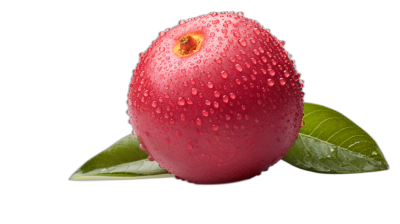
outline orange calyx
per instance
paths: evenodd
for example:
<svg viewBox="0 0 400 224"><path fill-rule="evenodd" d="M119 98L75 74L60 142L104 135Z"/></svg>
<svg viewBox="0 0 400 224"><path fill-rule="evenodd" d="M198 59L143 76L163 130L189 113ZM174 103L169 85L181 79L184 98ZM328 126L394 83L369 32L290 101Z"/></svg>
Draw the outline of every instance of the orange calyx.
<svg viewBox="0 0 400 224"><path fill-rule="evenodd" d="M204 37L200 34L188 34L188 35L181 37L177 42L173 49L173 52L179 57L187 57L193 54L199 50L203 41Z"/></svg>

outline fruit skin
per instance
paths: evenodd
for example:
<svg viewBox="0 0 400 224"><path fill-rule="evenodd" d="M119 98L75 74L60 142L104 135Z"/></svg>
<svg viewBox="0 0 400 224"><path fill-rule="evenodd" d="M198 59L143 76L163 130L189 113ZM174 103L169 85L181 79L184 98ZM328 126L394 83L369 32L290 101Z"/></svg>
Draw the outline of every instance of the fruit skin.
<svg viewBox="0 0 400 224"><path fill-rule="evenodd" d="M285 156L297 137L302 122L303 98L302 85L293 63L283 48L284 42L278 40L254 20L246 19L242 13L213 13L191 19L169 30L160 33L160 35L145 52L140 54L140 61L133 73L128 98L130 122L141 143L141 148L147 152L151 160L156 160L159 164L177 177L194 183L207 184L232 182L247 179L259 174ZM191 33L205 37L198 51L186 57L180 57L172 50L181 38Z"/></svg>

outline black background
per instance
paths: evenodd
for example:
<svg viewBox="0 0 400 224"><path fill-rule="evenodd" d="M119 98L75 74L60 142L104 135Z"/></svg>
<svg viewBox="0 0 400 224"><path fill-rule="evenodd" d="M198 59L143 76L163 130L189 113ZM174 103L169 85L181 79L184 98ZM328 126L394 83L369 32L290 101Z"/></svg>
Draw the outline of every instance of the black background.
<svg viewBox="0 0 400 224"><path fill-rule="evenodd" d="M70 6L59 15L57 10L52 13L59 18L54 26L57 32L52 35L59 41L55 46L55 51L61 50L60 66L61 84L59 116L56 124L62 143L54 152L53 156L57 158L52 166L58 167L53 175L53 179L46 189L56 189L65 196L64 201L74 203L80 199L87 203L100 202L106 199L119 200L131 200L133 207L135 203L163 205L167 201L178 201L183 204L203 202L215 204L228 202L237 203L241 202L295 206L312 202L316 208L321 204L339 203L350 208L351 203L356 205L382 203L392 194L395 164L393 140L396 132L388 130L396 120L389 115L393 109L387 104L394 101L396 86L392 84L391 75L383 71L390 65L384 52L386 47L384 29L374 15L381 10L368 5L354 7L328 4L324 5L285 4L280 2L264 4L255 3L218 5L197 3L185 6L183 2L169 2L162 5L155 3L147 5L113 6L106 5ZM173 179L125 181L91 182L72 182L67 179L85 161L132 131L128 121L126 100L131 73L138 62L138 54L146 50L153 40L157 38L159 32L177 25L179 20L198 16L215 11L243 11L245 16L258 21L274 35L287 42L285 48L292 54L298 71L305 81L305 101L321 104L340 111L367 131L379 144L391 167L390 171L368 174L346 175L321 175L302 171L281 162L260 177L238 183L216 186L197 186Z"/></svg>

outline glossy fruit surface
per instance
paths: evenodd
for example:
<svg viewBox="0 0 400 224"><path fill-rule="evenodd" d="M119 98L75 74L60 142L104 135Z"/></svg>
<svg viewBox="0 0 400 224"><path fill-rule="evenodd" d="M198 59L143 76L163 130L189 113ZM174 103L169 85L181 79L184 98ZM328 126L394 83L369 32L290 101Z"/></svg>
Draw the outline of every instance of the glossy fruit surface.
<svg viewBox="0 0 400 224"><path fill-rule="evenodd" d="M133 73L128 98L130 122L145 151L163 167L180 178L196 183L226 183L250 178L266 170L283 157L297 138L302 123L303 109L303 94L301 84L293 62L283 47L284 43L273 36L256 21L245 18L242 13L213 13L181 22L178 26L161 33L146 52L140 54L140 61Z"/></svg>

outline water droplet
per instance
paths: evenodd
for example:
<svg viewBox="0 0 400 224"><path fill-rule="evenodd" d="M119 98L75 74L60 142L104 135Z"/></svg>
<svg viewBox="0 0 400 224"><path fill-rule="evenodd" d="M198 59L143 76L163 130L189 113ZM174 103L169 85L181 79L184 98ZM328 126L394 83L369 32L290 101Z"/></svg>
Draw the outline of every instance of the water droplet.
<svg viewBox="0 0 400 224"><path fill-rule="evenodd" d="M218 24L220 21L217 19L216 19L211 22L214 24Z"/></svg>
<svg viewBox="0 0 400 224"><path fill-rule="evenodd" d="M202 125L202 119L201 118L197 118L196 121L197 126L198 125Z"/></svg>
<svg viewBox="0 0 400 224"><path fill-rule="evenodd" d="M155 101L153 101L151 105L155 108L156 106L157 108L157 102Z"/></svg>
<svg viewBox="0 0 400 224"><path fill-rule="evenodd" d="M215 100L213 104L214 108L219 108L219 102L216 101Z"/></svg>
<svg viewBox="0 0 400 224"><path fill-rule="evenodd" d="M219 129L219 125L217 124L213 124L212 127L213 130L216 131Z"/></svg>
<svg viewBox="0 0 400 224"><path fill-rule="evenodd" d="M254 48L253 53L258 56L259 54L260 56L260 52L256 49L255 50Z"/></svg>
<svg viewBox="0 0 400 224"><path fill-rule="evenodd" d="M262 57L261 58L264 63L266 63L268 61L266 57L264 56Z"/></svg>
<svg viewBox="0 0 400 224"><path fill-rule="evenodd" d="M225 115L226 122L227 120L228 122L231 118L230 115L226 114L228 115Z"/></svg>
<svg viewBox="0 0 400 224"><path fill-rule="evenodd" d="M207 110L203 110L202 112L203 116L208 117L209 114Z"/></svg>
<svg viewBox="0 0 400 224"><path fill-rule="evenodd" d="M193 95L197 95L198 91L197 88L192 88L191 92L192 94Z"/></svg>
<svg viewBox="0 0 400 224"><path fill-rule="evenodd" d="M225 94L222 98L222 99L224 103L228 103L229 101L229 97L226 95Z"/></svg>
<svg viewBox="0 0 400 224"><path fill-rule="evenodd" d="M235 37L240 37L240 33L236 31L234 34Z"/></svg>
<svg viewBox="0 0 400 224"><path fill-rule="evenodd" d="M273 77L275 76L275 72L272 68L269 72L269 74L272 78Z"/></svg>
<svg viewBox="0 0 400 224"><path fill-rule="evenodd" d="M261 31L257 28L254 28L253 31L255 34L259 35Z"/></svg>
<svg viewBox="0 0 400 224"><path fill-rule="evenodd" d="M222 59L220 58L216 58L214 61L219 64L223 63L222 62Z"/></svg>
<svg viewBox="0 0 400 224"><path fill-rule="evenodd" d="M246 109L245 105L243 105L241 106L242 110L246 110Z"/></svg>
<svg viewBox="0 0 400 224"><path fill-rule="evenodd" d="M226 79L228 76L227 72L223 71L221 71L221 77Z"/></svg>
<svg viewBox="0 0 400 224"><path fill-rule="evenodd" d="M156 112L159 113L163 112L162 111L161 108L156 108Z"/></svg>
<svg viewBox="0 0 400 224"><path fill-rule="evenodd" d="M211 105L211 101L209 100L205 100L205 104L208 106Z"/></svg>
<svg viewBox="0 0 400 224"><path fill-rule="evenodd" d="M188 144L187 147L188 149L192 149L193 147L193 145L192 144Z"/></svg>
<svg viewBox="0 0 400 224"><path fill-rule="evenodd" d="M182 20L180 21L179 22L180 26L181 25L187 22L183 20Z"/></svg>
<svg viewBox="0 0 400 224"><path fill-rule="evenodd" d="M236 97L237 96L233 93L230 93L230 97L231 99L235 99Z"/></svg>
<svg viewBox="0 0 400 224"><path fill-rule="evenodd" d="M219 54L223 57L226 57L228 55L224 52L222 52Z"/></svg>
<svg viewBox="0 0 400 224"><path fill-rule="evenodd" d="M214 95L216 98L220 97L220 92L219 91L215 91L214 94Z"/></svg>
<svg viewBox="0 0 400 224"><path fill-rule="evenodd" d="M165 35L165 32L160 32L159 35L161 37Z"/></svg>
<svg viewBox="0 0 400 224"><path fill-rule="evenodd" d="M238 79L236 79L236 83L237 85L241 85L241 81Z"/></svg>
<svg viewBox="0 0 400 224"><path fill-rule="evenodd" d="M287 78L291 75L290 74L286 69L284 72L284 77Z"/></svg>
<svg viewBox="0 0 400 224"><path fill-rule="evenodd" d="M234 57L232 57L231 56L230 61L234 63L236 61Z"/></svg>
<svg viewBox="0 0 400 224"><path fill-rule="evenodd" d="M274 80L270 79L267 80L267 85L271 87L274 85Z"/></svg>
<svg viewBox="0 0 400 224"><path fill-rule="evenodd" d="M257 118L255 118L255 122L258 123L259 121L259 119Z"/></svg>
<svg viewBox="0 0 400 224"><path fill-rule="evenodd" d="M243 70L242 66L240 64L236 64L235 67L236 70L240 72L244 71Z"/></svg>
<svg viewBox="0 0 400 224"><path fill-rule="evenodd" d="M199 66L197 65L192 68L196 71L199 70Z"/></svg>
<svg viewBox="0 0 400 224"><path fill-rule="evenodd" d="M240 113L238 113L236 117L238 119L236 120L241 120L242 118L242 114Z"/></svg>
<svg viewBox="0 0 400 224"><path fill-rule="evenodd" d="M214 31L213 33L212 31L210 34L210 37L214 37L215 35Z"/></svg>
<svg viewBox="0 0 400 224"><path fill-rule="evenodd" d="M178 101L178 105L184 106L185 105L185 101L183 97L179 97Z"/></svg>
<svg viewBox="0 0 400 224"><path fill-rule="evenodd" d="M242 48L240 51L241 54L245 55L246 53Z"/></svg>
<svg viewBox="0 0 400 224"><path fill-rule="evenodd" d="M280 78L279 80L281 86L282 84L282 86L286 84L286 80L283 78Z"/></svg>
<svg viewBox="0 0 400 224"><path fill-rule="evenodd" d="M166 139L165 137L164 142L168 144L169 143L170 143L169 139L167 137Z"/></svg>
<svg viewBox="0 0 400 224"><path fill-rule="evenodd" d="M247 46L247 41L244 39L239 39L238 41L240 45L244 47Z"/></svg>
<svg viewBox="0 0 400 224"><path fill-rule="evenodd" d="M163 47L159 47L159 51L162 52L166 49Z"/></svg>
<svg viewBox="0 0 400 224"><path fill-rule="evenodd" d="M184 114L181 114L181 120L184 121L185 121L186 117Z"/></svg>
<svg viewBox="0 0 400 224"><path fill-rule="evenodd" d="M170 120L170 124L175 124L175 121L172 117Z"/></svg>

